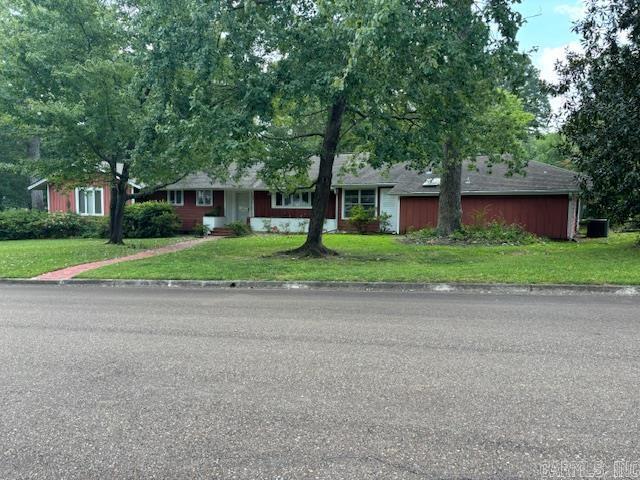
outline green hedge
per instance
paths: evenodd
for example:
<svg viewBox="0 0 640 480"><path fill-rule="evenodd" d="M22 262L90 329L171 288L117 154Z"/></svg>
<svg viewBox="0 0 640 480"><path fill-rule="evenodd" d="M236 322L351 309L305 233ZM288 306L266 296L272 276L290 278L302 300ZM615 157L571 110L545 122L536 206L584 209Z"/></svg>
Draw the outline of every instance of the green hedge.
<svg viewBox="0 0 640 480"><path fill-rule="evenodd" d="M180 231L181 225L181 221L172 206L164 202L144 202L125 206L125 211L123 227L124 231L124 236L128 238L151 238L168 237L176 235Z"/></svg>
<svg viewBox="0 0 640 480"><path fill-rule="evenodd" d="M71 213L48 213L43 211L20 209L0 210L0 240L10 240L77 237L83 236L88 237L98 237L105 236L108 229L107 219L95 217L95 218L84 217Z"/></svg>
<svg viewBox="0 0 640 480"><path fill-rule="evenodd" d="M78 215L74 213L49 213L44 211L21 209L0 210L0 240L14 240L79 237L104 238L108 236L109 228L109 217L87 217ZM181 227L181 223L172 206L165 203L155 202L146 202L126 206L123 226L125 238L151 238L168 237L176 235Z"/></svg>

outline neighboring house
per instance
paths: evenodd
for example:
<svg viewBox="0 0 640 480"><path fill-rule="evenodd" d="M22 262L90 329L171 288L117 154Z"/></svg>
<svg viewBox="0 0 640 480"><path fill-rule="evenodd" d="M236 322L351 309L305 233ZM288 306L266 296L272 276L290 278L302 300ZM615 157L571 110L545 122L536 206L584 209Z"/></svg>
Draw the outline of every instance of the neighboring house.
<svg viewBox="0 0 640 480"><path fill-rule="evenodd" d="M69 189L59 188L49 183L46 179L42 179L28 186L28 191L43 191L44 209L50 212L71 212L86 216L108 216L111 197L111 191L109 187L106 183L98 183L84 187L78 187ZM141 188L133 182L129 182L129 188L128 193L132 193Z"/></svg>
<svg viewBox="0 0 640 480"><path fill-rule="evenodd" d="M465 224L496 219L509 223L516 223L535 234L557 239L571 239L576 232L579 218L578 180L574 172L535 161L529 163L525 175L505 176L507 166L498 164L489 169L485 160L479 158L473 171L464 166L462 176L462 200L463 220ZM246 222L256 231L306 231L311 211L312 192L306 189L289 195L272 191L258 178L257 170L251 170L238 181L219 182L205 174L194 174L143 199L165 201L174 205L186 231L202 223L212 228L220 228L232 222ZM354 161L354 155L339 155L334 165L334 182L326 213L325 231L349 230L349 213L354 204L369 207L378 215L384 213L389 215L391 232L404 234L407 230L437 226L439 178L430 172L422 174L407 170L404 165L396 165L387 170L377 170L364 166L355 174L343 168ZM104 215L108 210L108 188L91 187L64 194L59 193L43 180L29 188L46 188L49 211L73 211L88 215ZM314 179L319 160L314 159L309 174Z"/></svg>

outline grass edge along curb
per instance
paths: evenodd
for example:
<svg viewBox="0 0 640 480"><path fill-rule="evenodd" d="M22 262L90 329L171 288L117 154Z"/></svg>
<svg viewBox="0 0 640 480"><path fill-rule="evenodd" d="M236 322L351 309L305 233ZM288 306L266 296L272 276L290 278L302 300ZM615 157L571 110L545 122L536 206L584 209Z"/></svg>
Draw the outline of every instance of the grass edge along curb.
<svg viewBox="0 0 640 480"><path fill-rule="evenodd" d="M566 284L518 284L442 283L382 282L347 282L313 281L290 282L282 281L252 281L240 280L236 281L178 280L123 280L79 279L52 281L43 281L28 279L0 279L0 285L46 285L71 286L140 287L189 288L218 289L300 290L332 290L406 292L419 291L437 293L505 294L518 295L590 295L595 294L625 296L640 296L640 286L624 285L588 285Z"/></svg>

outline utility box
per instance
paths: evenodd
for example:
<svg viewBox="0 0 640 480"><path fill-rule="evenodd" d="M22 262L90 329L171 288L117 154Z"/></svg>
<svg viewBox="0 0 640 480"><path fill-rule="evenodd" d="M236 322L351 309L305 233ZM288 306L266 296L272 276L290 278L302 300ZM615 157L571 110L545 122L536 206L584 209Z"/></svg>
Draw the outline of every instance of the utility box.
<svg viewBox="0 0 640 480"><path fill-rule="evenodd" d="M608 219L590 219L587 223L587 238L599 238L608 237L609 229L609 224Z"/></svg>

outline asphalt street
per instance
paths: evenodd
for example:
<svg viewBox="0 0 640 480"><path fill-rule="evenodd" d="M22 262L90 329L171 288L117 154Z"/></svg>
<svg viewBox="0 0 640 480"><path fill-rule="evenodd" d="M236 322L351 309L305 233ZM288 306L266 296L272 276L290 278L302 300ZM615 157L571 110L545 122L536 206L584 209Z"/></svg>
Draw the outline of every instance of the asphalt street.
<svg viewBox="0 0 640 480"><path fill-rule="evenodd" d="M591 478L614 478L623 468L640 479L640 298L607 296L532 296L318 291L263 291L0 285L0 479L186 478L257 479L579 478L600 472Z"/></svg>

